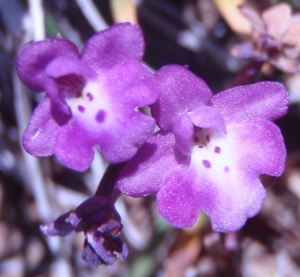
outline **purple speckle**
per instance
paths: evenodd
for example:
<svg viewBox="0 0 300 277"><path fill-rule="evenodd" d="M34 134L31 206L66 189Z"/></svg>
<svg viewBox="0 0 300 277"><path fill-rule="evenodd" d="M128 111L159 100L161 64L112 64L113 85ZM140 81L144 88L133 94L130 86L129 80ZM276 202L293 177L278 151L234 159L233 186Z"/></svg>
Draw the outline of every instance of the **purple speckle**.
<svg viewBox="0 0 300 277"><path fill-rule="evenodd" d="M206 137L207 142L210 142L210 136L208 134Z"/></svg>
<svg viewBox="0 0 300 277"><path fill-rule="evenodd" d="M198 148L203 148L204 146L203 145L199 145Z"/></svg>
<svg viewBox="0 0 300 277"><path fill-rule="evenodd" d="M202 163L206 168L210 168L211 167L211 163L207 160L203 160Z"/></svg>
<svg viewBox="0 0 300 277"><path fill-rule="evenodd" d="M195 135L193 140L194 140L195 143L199 142L199 140L198 136Z"/></svg>
<svg viewBox="0 0 300 277"><path fill-rule="evenodd" d="M78 110L83 113L85 110L85 108L83 106L79 105L78 106Z"/></svg>
<svg viewBox="0 0 300 277"><path fill-rule="evenodd" d="M229 172L229 167L227 166L224 168L225 172Z"/></svg>
<svg viewBox="0 0 300 277"><path fill-rule="evenodd" d="M221 153L221 149L218 145L216 148L215 146L214 152L218 154Z"/></svg>
<svg viewBox="0 0 300 277"><path fill-rule="evenodd" d="M99 110L95 118L98 123L102 123L105 119L106 114L104 110Z"/></svg>
<svg viewBox="0 0 300 277"><path fill-rule="evenodd" d="M93 96L89 91L87 94L87 96L89 100L89 101L93 101L94 97Z"/></svg>

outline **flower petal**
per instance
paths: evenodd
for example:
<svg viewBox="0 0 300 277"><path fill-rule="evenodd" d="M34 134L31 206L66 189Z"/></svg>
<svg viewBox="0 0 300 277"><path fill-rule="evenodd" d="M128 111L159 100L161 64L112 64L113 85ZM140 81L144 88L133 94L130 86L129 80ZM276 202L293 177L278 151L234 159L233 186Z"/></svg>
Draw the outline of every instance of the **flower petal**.
<svg viewBox="0 0 300 277"><path fill-rule="evenodd" d="M25 46L18 56L16 60L16 66L18 74L20 78L31 90L35 91L40 92L44 90L44 85L45 81L48 77L44 70L47 66L49 62L58 57L64 56L76 59L80 56L79 55L78 50L74 44L66 40L60 39L52 39L48 40L42 41L32 43Z"/></svg>
<svg viewBox="0 0 300 277"><path fill-rule="evenodd" d="M281 3L276 5L269 8L262 13L262 19L266 27L267 31L268 34L275 39L280 40L283 36L283 35L292 19L292 15L291 14L292 10L290 5L286 3Z"/></svg>
<svg viewBox="0 0 300 277"><path fill-rule="evenodd" d="M258 178L252 179L242 175L237 175L238 179L234 180L234 182L228 182L226 179L219 183L214 180L216 179L209 180L204 177L202 180L201 178L197 181L205 188L201 188L202 194L200 193L199 201L201 201L201 209L210 217L213 230L219 232L234 232L241 228L244 224L247 218L252 217L257 214L260 210L265 197L265 191Z"/></svg>
<svg viewBox="0 0 300 277"><path fill-rule="evenodd" d="M58 78L64 76L73 74L75 75L79 75L83 76L87 78L91 78L96 76L96 72L85 63L83 62L78 58L76 58L68 56L60 56L49 62L49 63L45 69L45 72L49 77L54 78Z"/></svg>
<svg viewBox="0 0 300 277"><path fill-rule="evenodd" d="M55 141L59 128L59 126L53 118L51 114L51 102L49 98L45 97L38 105L33 114L31 118L28 126L26 130L23 135L22 142L24 147L26 151L32 155L39 157L49 156L53 154L53 149Z"/></svg>
<svg viewBox="0 0 300 277"><path fill-rule="evenodd" d="M213 227L215 231L229 232L239 229L244 223L247 218L255 215L260 209L265 196L265 191L258 178L260 174L266 174L274 176L279 176L283 172L286 153L282 137L279 128L273 123L269 121L260 119L249 122L232 123L227 126L227 136L220 136L216 133L210 136L210 141L206 149L194 147L191 159L191 169L194 173L189 174L198 176L194 180L194 189L197 189L199 198L200 206L211 218Z"/></svg>
<svg viewBox="0 0 300 277"><path fill-rule="evenodd" d="M103 264L103 261L98 256L93 248L88 244L87 240L85 240L85 245L81 256L84 261L92 268L95 269L101 264Z"/></svg>
<svg viewBox="0 0 300 277"><path fill-rule="evenodd" d="M230 50L230 54L234 57L238 59L250 59L252 58L257 59L262 61L268 59L268 55L262 52L258 52L255 48L252 42L245 42L236 45Z"/></svg>
<svg viewBox="0 0 300 277"><path fill-rule="evenodd" d="M117 180L116 185L121 191L123 193L135 197L141 197L150 195L158 192L162 183L167 175L187 158L179 152L176 148L173 134L161 131L159 131L154 135L142 146L134 157L126 163Z"/></svg>
<svg viewBox="0 0 300 277"><path fill-rule="evenodd" d="M200 209L200 203L201 199L198 191L194 189L193 182L193 177L187 169L183 167L183 169L174 171L168 175L164 182L162 187L159 191L157 197L157 204L159 213L171 224L175 227L182 228L188 228L192 227L195 223L198 217Z"/></svg>
<svg viewBox="0 0 300 277"><path fill-rule="evenodd" d="M265 195L265 190L261 184L257 176L253 178L244 175L243 172L231 167L228 173L228 177L221 173L221 176L216 176L219 172L215 168L216 166L213 162L211 168L206 169L206 173L202 170L199 171L199 166L194 165L190 168L195 170L190 175L198 174L198 178L194 178L189 186L180 185L182 191L189 190L193 187L192 191L195 199L192 200L192 203L198 203L198 209L202 210L210 217L212 225L214 231L225 232L232 232L237 230L242 227L248 217L251 217L258 213L261 208ZM170 193L175 193L174 192L169 189Z"/></svg>
<svg viewBox="0 0 300 277"><path fill-rule="evenodd" d="M231 153L232 157L237 161L240 170L249 174L253 174L257 176L260 174L267 174L273 176L280 176L284 169L284 165L286 156L286 152L282 136L279 128L273 123L269 121L261 119L257 119L250 122L227 125L229 139L232 140ZM239 151L235 151L234 149L239 149Z"/></svg>
<svg viewBox="0 0 300 277"><path fill-rule="evenodd" d="M185 67L176 65L169 65L171 66L166 66L159 70L156 75L156 81L160 94L158 101L151 106L152 115L156 120L158 126L163 130L167 130L171 131L173 128L173 124L176 117L184 111L191 111L200 106L206 105L212 96L212 93L204 81L192 73Z"/></svg>
<svg viewBox="0 0 300 277"><path fill-rule="evenodd" d="M57 135L54 148L54 151L57 157L62 163L71 168L78 171L85 171L89 166L93 159L94 155L94 150L93 148L95 144L91 135L87 133L79 126L73 118L65 125L61 127Z"/></svg>
<svg viewBox="0 0 300 277"><path fill-rule="evenodd" d="M176 147L185 155L190 156L191 152L191 142L194 131L194 127L190 117L186 112L184 112L175 120L174 125L173 131L175 138L176 143Z"/></svg>
<svg viewBox="0 0 300 277"><path fill-rule="evenodd" d="M108 93L111 100L114 106L117 106L117 109L128 107L129 110L136 109L139 107L143 107L154 103L157 99L159 94L154 78L153 74L145 67L139 63L134 61L127 61L115 67L104 75L103 79L105 83L105 89L108 89Z"/></svg>
<svg viewBox="0 0 300 277"><path fill-rule="evenodd" d="M192 122L195 126L203 128L216 128L220 130L225 134L227 133L226 130L226 125L224 120L222 116L218 110L208 106L204 106L196 109L191 112L190 115Z"/></svg>
<svg viewBox="0 0 300 277"><path fill-rule="evenodd" d="M108 162L113 163L118 163L131 159L138 149L151 135L155 127L155 123L154 119L141 113L137 108L152 104L157 98L157 91L152 79L153 75L146 68L134 61L130 61L115 67L106 74L103 79L103 88L109 100L109 104L106 111L107 119L98 126L102 129L102 133L96 143L100 146L100 151Z"/></svg>
<svg viewBox="0 0 300 277"><path fill-rule="evenodd" d="M141 29L137 25L133 25L129 23L123 23L114 25L108 29L98 33L91 38L86 44L82 52L81 57L82 61L85 62L98 72L109 70L113 67L128 60L142 61L145 46Z"/></svg>
<svg viewBox="0 0 300 277"><path fill-rule="evenodd" d="M259 31L263 31L264 29L264 24L261 19L259 14L251 5L245 4L241 4L243 5L239 5L238 8L243 15L247 18L255 29Z"/></svg>
<svg viewBox="0 0 300 277"><path fill-rule="evenodd" d="M298 60L297 59L293 59L287 58L283 56L281 56L276 59L273 59L269 62L273 65L280 70L287 73L294 74L300 71L300 64Z"/></svg>
<svg viewBox="0 0 300 277"><path fill-rule="evenodd" d="M155 121L151 118L138 112L134 111L126 114L126 120L115 120L111 129L104 130L97 141L97 145L100 147L100 151L107 162L112 163L118 163L126 161L132 158L143 144L151 135L155 127Z"/></svg>
<svg viewBox="0 0 300 277"><path fill-rule="evenodd" d="M246 121L254 119L258 117L264 118L273 121L283 116L287 113L288 105L288 94L286 88L282 84L273 82L260 82L260 83L232 88L215 95L212 99L212 106L220 111L224 118L227 124L233 121Z"/></svg>
<svg viewBox="0 0 300 277"><path fill-rule="evenodd" d="M299 36L300 30L300 16L299 14L293 16L291 21L287 29L286 29L282 38L282 43L287 44L291 46L293 46L299 50L300 46L300 40Z"/></svg>
<svg viewBox="0 0 300 277"><path fill-rule="evenodd" d="M87 242L97 255L102 263L112 265L116 261L117 257L116 253L120 254L122 259L126 259L128 251L126 246L123 242L119 237L114 238L107 233L103 233L97 230L91 228L87 231L86 238ZM91 263L91 259L87 257L83 257L84 260L90 264ZM92 260L93 261L96 257L93 257ZM92 266L93 264L95 262L92 262Z"/></svg>

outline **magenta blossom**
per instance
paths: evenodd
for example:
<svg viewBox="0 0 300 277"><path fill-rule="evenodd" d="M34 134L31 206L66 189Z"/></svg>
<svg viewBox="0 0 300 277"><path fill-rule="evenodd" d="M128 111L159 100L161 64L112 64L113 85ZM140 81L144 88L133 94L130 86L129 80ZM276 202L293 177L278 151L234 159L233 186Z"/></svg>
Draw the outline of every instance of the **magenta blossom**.
<svg viewBox="0 0 300 277"><path fill-rule="evenodd" d="M215 231L230 232L237 230L245 223L246 219L258 213L265 197L265 190L259 179L260 174L279 176L283 172L286 153L282 136L278 127L271 122L287 114L288 96L285 87L281 84L273 82L262 82L257 84L232 88L213 96L210 90L204 82L183 67L174 65L165 67L158 71L156 79L161 94L158 100L151 108L154 117L161 130L152 136L141 148L133 159L127 162L117 181L117 187L124 193L134 197L139 197L157 193L158 210L163 217L176 227L189 228L196 222L200 210L204 211L211 219L212 226Z"/></svg>
<svg viewBox="0 0 300 277"><path fill-rule="evenodd" d="M117 163L125 161L131 158L152 133L155 125L154 119L145 115L139 111L139 108L154 103L157 98L157 94L153 81L153 74L140 64L144 51L144 42L141 30L138 26L127 23L116 25L92 37L86 44L80 55L75 45L68 41L60 38L31 43L24 48L17 58L16 64L19 77L31 90L46 93L45 97L37 107L23 136L23 146L31 154L39 157L48 156L55 154L62 163L76 170L83 171L89 167L94 155L94 148L98 148L106 160L110 163Z"/></svg>

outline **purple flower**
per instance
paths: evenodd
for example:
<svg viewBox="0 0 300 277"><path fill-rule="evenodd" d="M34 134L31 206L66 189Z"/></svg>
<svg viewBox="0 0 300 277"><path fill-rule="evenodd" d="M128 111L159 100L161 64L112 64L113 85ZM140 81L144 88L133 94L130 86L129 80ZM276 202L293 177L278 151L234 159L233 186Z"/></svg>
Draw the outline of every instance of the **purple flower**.
<svg viewBox="0 0 300 277"><path fill-rule="evenodd" d="M265 197L265 190L259 179L260 174L279 176L283 172L286 153L282 136L278 127L271 122L283 116L287 112L288 96L285 87L281 84L273 82L262 82L257 84L232 88L213 96L210 90L204 82L183 67L174 65L165 67L158 71L156 79L161 94L158 100L151 108L153 114L161 130L152 136L141 148L133 159L127 162L117 181L117 186L123 193L136 197L143 197L157 192L158 209L161 215L175 227L190 228L195 222L201 209L211 218L212 227L215 231L230 232L237 230L245 223L246 219L258 213Z"/></svg>
<svg viewBox="0 0 300 277"><path fill-rule="evenodd" d="M299 14L292 15L292 8L290 4L286 3L279 3L265 10L261 15L249 4L243 4L238 7L243 16L248 19L252 26L251 38L247 41L236 45L231 49L231 54L235 57L241 59L251 59L259 61L267 61L280 70L287 73L295 73L300 71L299 57L300 51L300 42L299 38L300 32L300 18Z"/></svg>
<svg viewBox="0 0 300 277"><path fill-rule="evenodd" d="M53 222L48 223L41 226L41 230L45 236L66 236L81 231L85 231L85 238L84 249L82 253L82 257L92 268L96 268L99 264L113 264L116 260L118 256L124 261L128 254L128 250L126 246L119 237L122 229L121 218L115 209L113 201L109 197L95 196L88 199L75 209L75 210L61 216Z"/></svg>
<svg viewBox="0 0 300 277"><path fill-rule="evenodd" d="M106 160L110 163L117 163L125 161L131 158L152 133L155 125L154 119L145 115L139 111L139 108L154 103L158 97L153 81L153 74L140 64L144 51L144 42L141 30L138 26L126 23L115 25L108 29L93 36L86 44L80 55L75 45L68 41L60 38L31 43L22 50L17 59L16 64L19 77L31 90L39 92L45 91L46 95L35 110L23 138L24 148L31 154L39 157L48 156L55 154L62 163L76 170L82 171L86 170L93 159L94 153L94 148L98 148Z"/></svg>

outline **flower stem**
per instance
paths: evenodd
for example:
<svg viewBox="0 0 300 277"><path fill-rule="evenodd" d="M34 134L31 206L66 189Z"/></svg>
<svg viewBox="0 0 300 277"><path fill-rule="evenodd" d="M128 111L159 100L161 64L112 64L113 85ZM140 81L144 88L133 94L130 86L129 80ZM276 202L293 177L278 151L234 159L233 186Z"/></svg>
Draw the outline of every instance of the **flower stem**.
<svg viewBox="0 0 300 277"><path fill-rule="evenodd" d="M126 163L121 163L117 164L110 164L107 168L100 182L96 192L95 195L102 196L106 196L111 198L114 200L116 200L120 194L119 190L115 188L115 183L118 176L120 172L123 168L125 164Z"/></svg>
<svg viewBox="0 0 300 277"><path fill-rule="evenodd" d="M250 84L254 82L257 76L258 75L263 64L263 62L261 61L250 61L236 76L229 85L228 88L230 88L238 86Z"/></svg>

